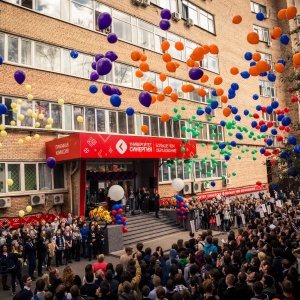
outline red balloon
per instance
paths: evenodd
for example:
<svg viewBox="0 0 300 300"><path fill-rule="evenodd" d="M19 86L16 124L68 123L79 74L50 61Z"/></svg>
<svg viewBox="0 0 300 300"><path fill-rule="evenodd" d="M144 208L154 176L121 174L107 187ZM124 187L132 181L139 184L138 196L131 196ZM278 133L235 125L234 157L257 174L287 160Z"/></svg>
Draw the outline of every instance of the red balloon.
<svg viewBox="0 0 300 300"><path fill-rule="evenodd" d="M279 154L279 150L277 149L276 149L272 151L273 156L274 155L278 155Z"/></svg>
<svg viewBox="0 0 300 300"><path fill-rule="evenodd" d="M287 132L290 132L291 130L291 128L287 126L287 128L286 126L284 130Z"/></svg>
<svg viewBox="0 0 300 300"><path fill-rule="evenodd" d="M294 91L294 90L291 86L288 90L289 93L293 93Z"/></svg>
<svg viewBox="0 0 300 300"><path fill-rule="evenodd" d="M121 219L122 222L126 221L126 217L124 215Z"/></svg>
<svg viewBox="0 0 300 300"><path fill-rule="evenodd" d="M267 124L268 128L274 127L272 126L274 125L273 121L269 121Z"/></svg>
<svg viewBox="0 0 300 300"><path fill-rule="evenodd" d="M254 113L253 116L256 120L257 119L259 118L259 115L256 113Z"/></svg>
<svg viewBox="0 0 300 300"><path fill-rule="evenodd" d="M264 105L261 110L263 111L261 112L266 112L266 107Z"/></svg>
<svg viewBox="0 0 300 300"><path fill-rule="evenodd" d="M176 210L177 214L178 213L181 211L178 207Z"/></svg>
<svg viewBox="0 0 300 300"><path fill-rule="evenodd" d="M264 138L264 142L268 141L267 140L267 138Z"/></svg>
<svg viewBox="0 0 300 300"><path fill-rule="evenodd" d="M182 216L177 215L179 216L177 218L180 220L182 220Z"/></svg>
<svg viewBox="0 0 300 300"><path fill-rule="evenodd" d="M265 121L264 120L260 120L258 124L260 125L260 126L265 124Z"/></svg>
<svg viewBox="0 0 300 300"><path fill-rule="evenodd" d="M261 186L262 184L262 182L258 181L257 180L256 185Z"/></svg>
<svg viewBox="0 0 300 300"><path fill-rule="evenodd" d="M185 220L187 218L184 214L184 216L182 216L182 219Z"/></svg>
<svg viewBox="0 0 300 300"><path fill-rule="evenodd" d="M128 228L124 227L123 227L122 231L123 229L123 233L127 233L128 232Z"/></svg>
<svg viewBox="0 0 300 300"><path fill-rule="evenodd" d="M123 212L123 209L121 208L119 209L118 209L117 213L120 214L124 213Z"/></svg>
<svg viewBox="0 0 300 300"><path fill-rule="evenodd" d="M264 153L264 157L265 156L267 157L271 155L271 152L267 151Z"/></svg>
<svg viewBox="0 0 300 300"><path fill-rule="evenodd" d="M277 136L277 141L279 142L283 141L283 137L281 136Z"/></svg>
<svg viewBox="0 0 300 300"><path fill-rule="evenodd" d="M112 215L116 215L117 213L117 211L116 210L112 210Z"/></svg>
<svg viewBox="0 0 300 300"><path fill-rule="evenodd" d="M271 34L271 39L276 40L276 38L272 35Z"/></svg>
<svg viewBox="0 0 300 300"><path fill-rule="evenodd" d="M282 125L281 124L278 128L280 129L278 130L282 130L280 131L284 130L284 126Z"/></svg>
<svg viewBox="0 0 300 300"><path fill-rule="evenodd" d="M116 218L114 218L112 219L113 223L116 223Z"/></svg>
<svg viewBox="0 0 300 300"><path fill-rule="evenodd" d="M281 109L276 109L276 111L275 111L277 115L281 114Z"/></svg>
<svg viewBox="0 0 300 300"><path fill-rule="evenodd" d="M291 110L290 109L289 107L285 107L284 110L285 113L287 113Z"/></svg>
<svg viewBox="0 0 300 300"><path fill-rule="evenodd" d="M293 96L291 99L291 102L296 103L294 102L298 102L298 97L297 96Z"/></svg>
<svg viewBox="0 0 300 300"><path fill-rule="evenodd" d="M260 126L258 125L255 127L258 131L260 128Z"/></svg>
<svg viewBox="0 0 300 300"><path fill-rule="evenodd" d="M180 202L180 206L183 207L184 206L184 202Z"/></svg>

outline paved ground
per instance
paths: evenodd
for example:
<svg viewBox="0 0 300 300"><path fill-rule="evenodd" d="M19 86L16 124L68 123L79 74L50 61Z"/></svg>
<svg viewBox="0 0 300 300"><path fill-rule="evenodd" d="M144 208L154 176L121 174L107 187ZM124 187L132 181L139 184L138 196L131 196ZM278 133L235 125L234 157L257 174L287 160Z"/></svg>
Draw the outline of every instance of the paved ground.
<svg viewBox="0 0 300 300"><path fill-rule="evenodd" d="M177 234L169 235L165 237L157 239L144 242L144 248L151 247L153 253L156 247L157 246L161 246L163 250L169 250L172 244L178 240L178 239L189 240L189 232L187 231L185 232L181 232ZM74 262L71 264L69 264L72 268L75 274L79 275L82 278L84 274L84 270L86 265L90 263L87 259L81 259L81 262ZM105 256L105 260L112 263L114 266L119 262L119 258L125 251L117 251ZM14 297L11 296L11 291L3 291L1 284L0 291L0 300L10 300ZM213 236L218 236L220 246L222 243L222 239L227 240L227 234L221 233L219 231L215 231ZM28 269L24 266L23 274L26 274ZM59 267L60 273L63 271L64 266ZM8 278L8 285L11 286L10 282L10 278ZM35 281L33 284L32 291L34 290L35 286ZM131 245L133 246L135 252L136 250L135 245ZM19 291L20 287L18 286L16 290ZM91 263L95 263L95 260L92 260ZM43 269L45 273L47 269ZM34 275L37 276L37 273ZM195 238L197 234L196 232Z"/></svg>

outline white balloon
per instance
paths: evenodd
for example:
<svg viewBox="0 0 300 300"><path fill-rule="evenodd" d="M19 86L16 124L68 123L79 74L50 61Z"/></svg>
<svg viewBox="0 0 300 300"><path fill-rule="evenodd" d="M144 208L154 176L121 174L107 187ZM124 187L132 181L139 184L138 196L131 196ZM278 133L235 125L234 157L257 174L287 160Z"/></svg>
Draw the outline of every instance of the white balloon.
<svg viewBox="0 0 300 300"><path fill-rule="evenodd" d="M122 199L124 196L124 190L121 186L117 185L112 185L109 189L108 193L108 197L110 197L110 199L114 201L118 201Z"/></svg>
<svg viewBox="0 0 300 300"><path fill-rule="evenodd" d="M172 182L172 186L174 190L178 192L182 190L184 188L184 184L183 180L179 178L175 178Z"/></svg>

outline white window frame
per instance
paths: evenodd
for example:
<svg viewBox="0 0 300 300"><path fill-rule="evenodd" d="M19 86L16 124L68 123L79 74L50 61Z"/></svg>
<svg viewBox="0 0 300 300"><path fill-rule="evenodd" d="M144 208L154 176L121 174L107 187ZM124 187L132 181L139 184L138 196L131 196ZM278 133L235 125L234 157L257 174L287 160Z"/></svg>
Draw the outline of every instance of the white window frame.
<svg viewBox="0 0 300 300"><path fill-rule="evenodd" d="M270 40L270 32L268 28L256 25L253 25L253 31L256 32L259 36L259 40L262 42L269 42Z"/></svg>

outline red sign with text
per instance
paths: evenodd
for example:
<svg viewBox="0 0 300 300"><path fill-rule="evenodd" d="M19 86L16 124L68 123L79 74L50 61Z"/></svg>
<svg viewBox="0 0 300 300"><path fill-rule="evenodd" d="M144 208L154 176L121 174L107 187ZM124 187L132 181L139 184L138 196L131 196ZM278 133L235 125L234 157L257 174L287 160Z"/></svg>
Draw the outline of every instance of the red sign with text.
<svg viewBox="0 0 300 300"><path fill-rule="evenodd" d="M196 153L196 142L191 140L184 142L180 139L166 138L158 138L143 136L110 135L106 134L83 133L77 133L69 136L46 142L46 157L54 157L58 162L67 160L88 158L92 159L107 158L170 158L193 158ZM182 148L185 148L184 152L182 152Z"/></svg>

